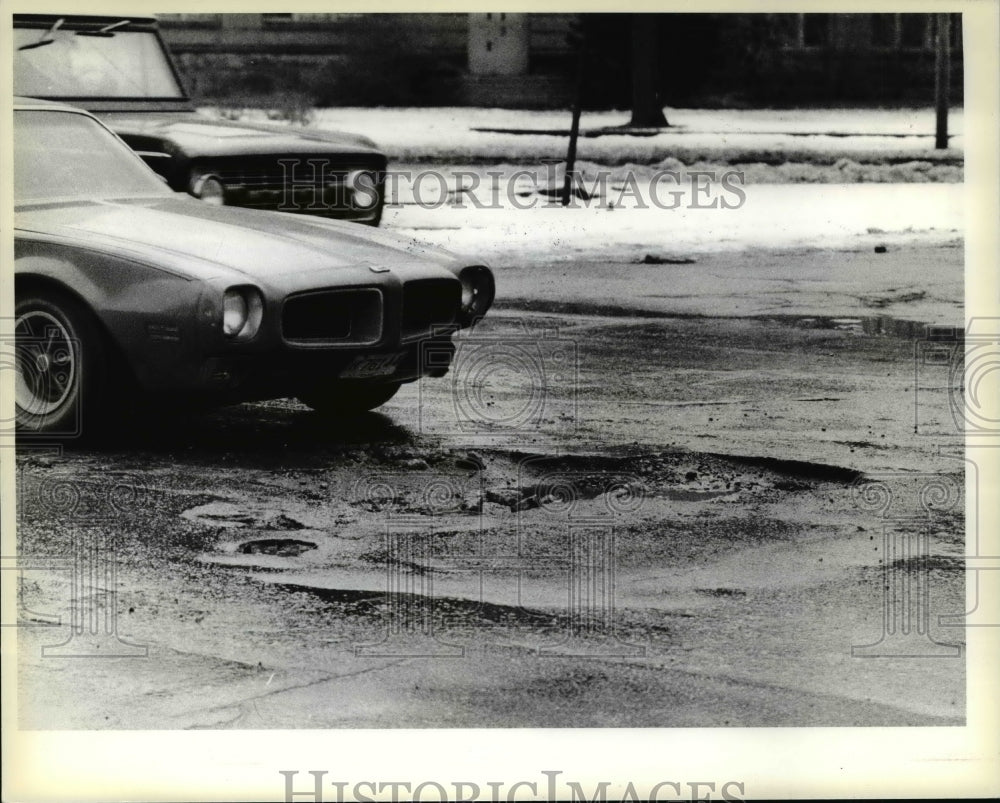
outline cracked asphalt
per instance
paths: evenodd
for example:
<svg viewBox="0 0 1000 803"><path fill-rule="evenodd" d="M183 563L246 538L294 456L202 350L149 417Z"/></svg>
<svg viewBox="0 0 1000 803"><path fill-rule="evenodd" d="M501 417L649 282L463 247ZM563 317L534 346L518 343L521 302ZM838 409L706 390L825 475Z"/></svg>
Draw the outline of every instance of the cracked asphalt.
<svg viewBox="0 0 1000 803"><path fill-rule="evenodd" d="M20 722L27 729L946 725L965 721L963 629L942 626L938 618L965 610L961 444L949 432L946 380L913 370L922 318L907 318L905 300L888 301L870 317L759 313L749 317L680 316L609 292L574 285L567 307L532 292L532 279L509 273L514 286L483 326L461 343L452 375L406 387L386 407L352 421L327 422L291 399L162 417L101 446L19 450L19 553L32 567L21 572ZM961 261L960 249L914 248L919 259ZM935 503L924 505L919 478L937 481ZM887 486L897 507L889 513L877 494Z"/></svg>

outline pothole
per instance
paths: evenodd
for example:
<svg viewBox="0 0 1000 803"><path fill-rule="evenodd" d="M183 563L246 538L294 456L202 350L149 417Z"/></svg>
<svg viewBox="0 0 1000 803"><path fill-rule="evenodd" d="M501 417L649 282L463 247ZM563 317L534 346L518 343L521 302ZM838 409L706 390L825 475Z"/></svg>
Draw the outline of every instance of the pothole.
<svg viewBox="0 0 1000 803"><path fill-rule="evenodd" d="M346 609L344 613L363 613L411 617L435 621L440 625L457 626L483 624L495 624L546 629L566 629L572 622L572 617L558 609L552 611L513 605L495 603L481 599L468 599L443 595L428 596L412 593L390 593L360 589L338 588L322 588L282 582L278 587L287 592L308 594L327 604Z"/></svg>
<svg viewBox="0 0 1000 803"><path fill-rule="evenodd" d="M741 589L722 587L717 588L701 588L695 589L696 593L709 596L737 598L746 597L747 592Z"/></svg>
<svg viewBox="0 0 1000 803"><path fill-rule="evenodd" d="M694 502L707 500L726 496L730 496L737 492L736 490L706 490L664 489L658 495L674 501L685 501Z"/></svg>
<svg viewBox="0 0 1000 803"><path fill-rule="evenodd" d="M283 511L268 509L259 503L237 503L225 501L213 501L184 511L180 514L182 518L203 525L215 528L230 529L256 528L261 530L284 531L309 529L309 514L301 515L292 516Z"/></svg>
<svg viewBox="0 0 1000 803"><path fill-rule="evenodd" d="M238 547L237 551L242 554L269 555L283 557L294 557L317 548L317 544L309 541L287 538L271 538L269 539L261 539L245 542Z"/></svg>

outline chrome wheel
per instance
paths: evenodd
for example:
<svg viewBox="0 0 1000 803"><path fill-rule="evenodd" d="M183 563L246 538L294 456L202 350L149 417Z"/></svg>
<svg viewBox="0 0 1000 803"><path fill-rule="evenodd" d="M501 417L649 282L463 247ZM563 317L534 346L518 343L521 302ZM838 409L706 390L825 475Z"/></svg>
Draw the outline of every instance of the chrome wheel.
<svg viewBox="0 0 1000 803"><path fill-rule="evenodd" d="M15 403L19 412L35 416L47 416L59 410L74 394L78 377L78 345L67 326L53 314L41 309L32 309L17 317L15 325L16 350Z"/></svg>
<svg viewBox="0 0 1000 803"><path fill-rule="evenodd" d="M76 438L83 434L85 417L90 419L93 429L101 418L105 417L108 403L107 382L108 374L101 333L92 312L78 300L58 290L48 288L18 295L15 306L15 409L17 429L21 434L60 438Z"/></svg>

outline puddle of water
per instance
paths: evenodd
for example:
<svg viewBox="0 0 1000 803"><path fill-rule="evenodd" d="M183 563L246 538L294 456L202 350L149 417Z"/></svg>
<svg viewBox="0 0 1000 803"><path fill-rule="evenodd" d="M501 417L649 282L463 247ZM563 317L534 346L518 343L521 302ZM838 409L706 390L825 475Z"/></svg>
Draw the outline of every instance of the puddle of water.
<svg viewBox="0 0 1000 803"><path fill-rule="evenodd" d="M962 325L938 325L915 320L897 318L889 315L847 316L758 315L745 317L717 316L625 308L612 305L577 302L557 302L519 299L505 302L505 312L603 317L612 319L679 320L751 320L795 328L840 331L866 336L963 342L964 332ZM648 298L664 298L668 296L648 293ZM629 260L628 264L642 263L645 259ZM681 262L681 259L665 258L668 262Z"/></svg>
<svg viewBox="0 0 1000 803"><path fill-rule="evenodd" d="M925 322L896 318L886 315L850 317L804 316L778 316L760 316L758 320L804 329L817 329L852 332L859 335L893 337L904 339L962 339L962 327L929 325Z"/></svg>

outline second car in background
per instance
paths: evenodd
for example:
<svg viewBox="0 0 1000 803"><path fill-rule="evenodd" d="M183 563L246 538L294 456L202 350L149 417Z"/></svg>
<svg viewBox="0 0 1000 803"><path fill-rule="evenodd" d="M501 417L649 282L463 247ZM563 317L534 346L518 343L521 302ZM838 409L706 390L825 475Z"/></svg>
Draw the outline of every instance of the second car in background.
<svg viewBox="0 0 1000 803"><path fill-rule="evenodd" d="M187 192L211 204L240 206L336 218L379 225L384 203L383 190L386 159L372 141L360 135L210 119L196 113L153 18L18 14L14 16L14 94L71 103L95 113L176 190Z"/></svg>

